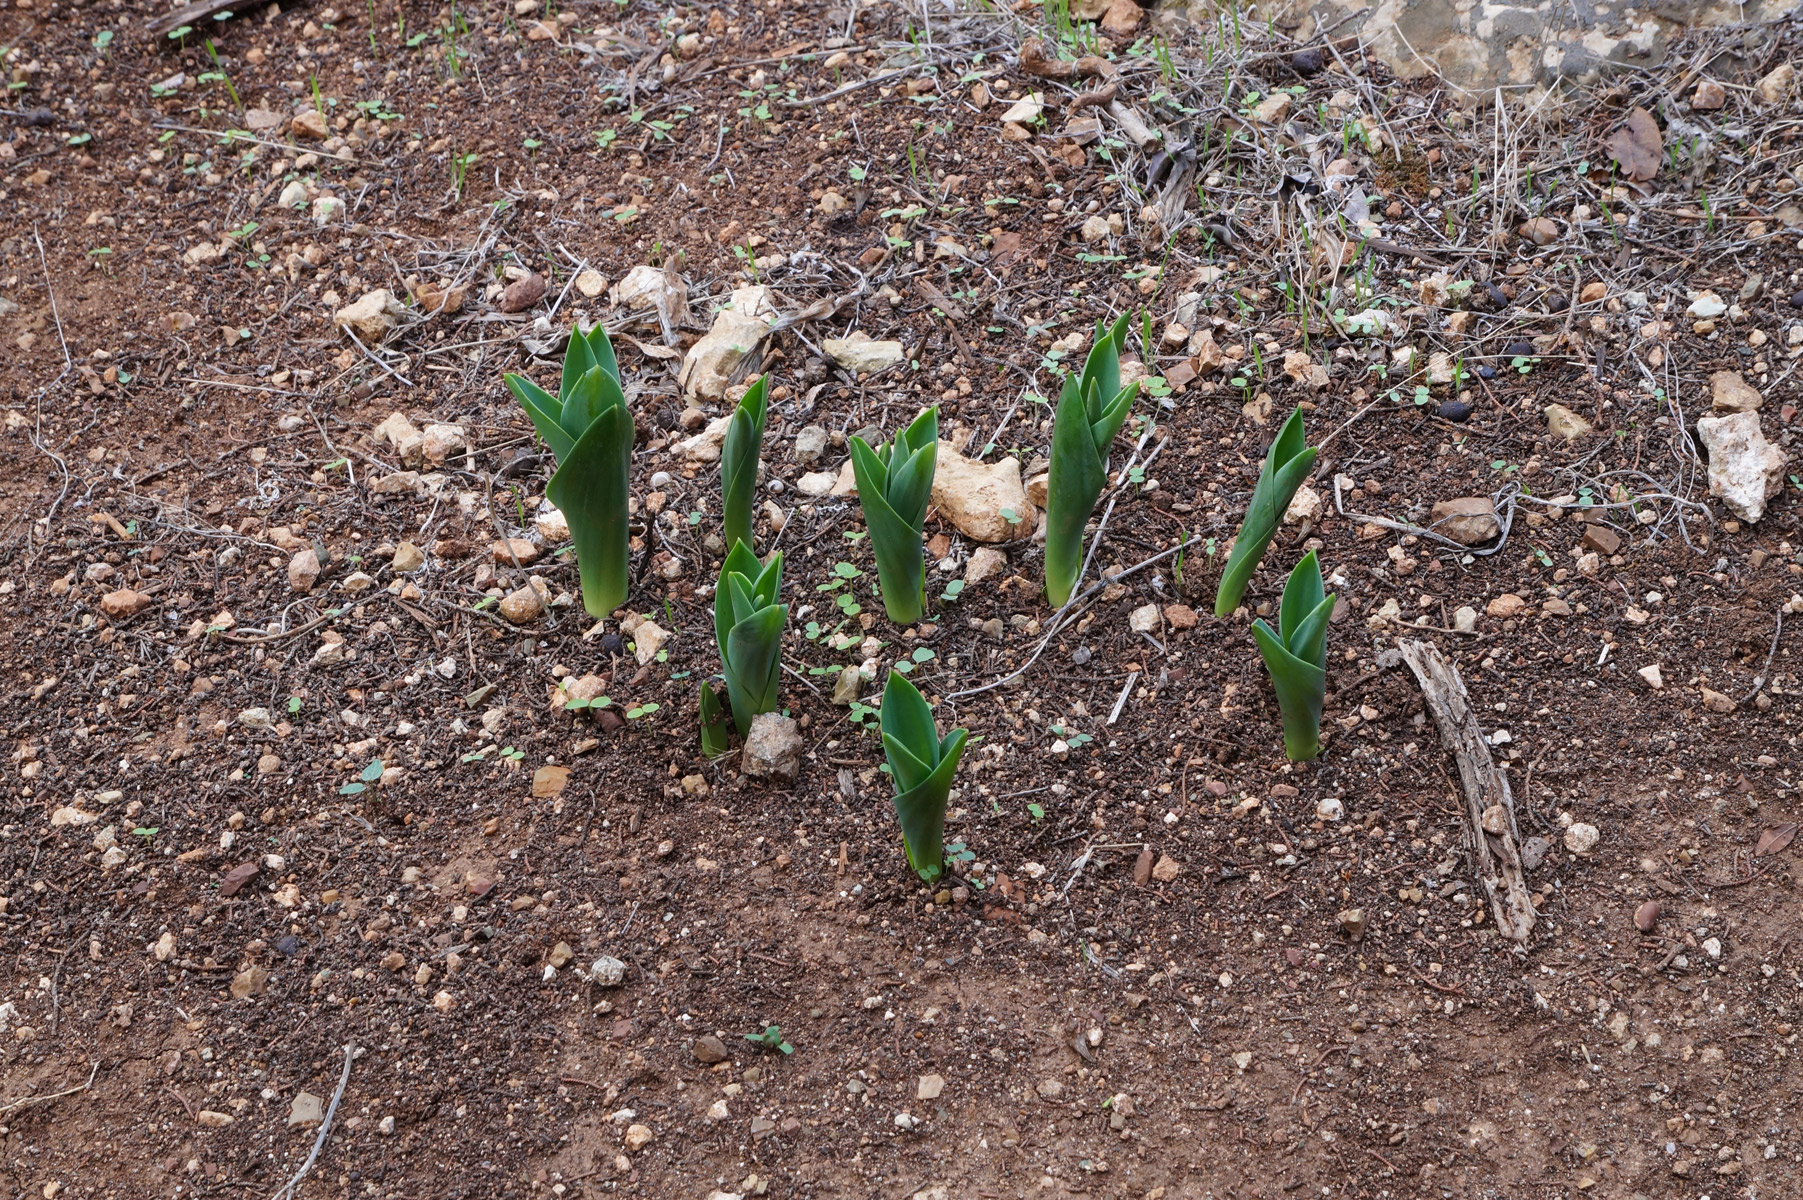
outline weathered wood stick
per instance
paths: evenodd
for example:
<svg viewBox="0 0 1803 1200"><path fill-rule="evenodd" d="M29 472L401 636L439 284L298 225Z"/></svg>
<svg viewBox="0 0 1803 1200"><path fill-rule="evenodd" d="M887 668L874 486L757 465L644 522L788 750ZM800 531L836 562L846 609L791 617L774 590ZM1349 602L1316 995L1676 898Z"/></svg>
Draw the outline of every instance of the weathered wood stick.
<svg viewBox="0 0 1803 1200"><path fill-rule="evenodd" d="M1433 644L1417 641L1402 641L1397 649L1417 678L1427 706L1439 728L1445 746L1456 758L1465 793L1480 884L1489 896L1498 931L1505 938L1524 943L1536 921L1519 853L1519 837L1508 780L1495 764L1460 675Z"/></svg>

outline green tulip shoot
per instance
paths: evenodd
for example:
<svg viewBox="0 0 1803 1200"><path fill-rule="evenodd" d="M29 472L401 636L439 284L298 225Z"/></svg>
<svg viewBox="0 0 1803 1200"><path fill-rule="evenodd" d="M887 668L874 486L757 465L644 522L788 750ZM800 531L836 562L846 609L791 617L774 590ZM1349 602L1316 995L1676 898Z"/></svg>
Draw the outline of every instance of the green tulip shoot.
<svg viewBox="0 0 1803 1200"><path fill-rule="evenodd" d="M1112 327L1099 323L1096 339L1080 374L1066 375L1054 418L1048 482L1045 561L1046 589L1050 602L1061 609L1069 600L1081 574L1084 528L1105 484L1108 450L1138 394L1138 382L1121 387L1120 352L1126 335L1128 316L1122 315Z"/></svg>
<svg viewBox="0 0 1803 1200"><path fill-rule="evenodd" d="M1273 683L1282 718L1286 755L1293 761L1311 760L1320 753L1319 731L1325 686L1326 636L1335 598L1325 593L1316 553L1310 550L1290 575L1281 598L1278 629L1274 631L1263 619L1254 620L1252 631Z"/></svg>
<svg viewBox="0 0 1803 1200"><path fill-rule="evenodd" d="M714 599L715 630L734 723L741 736L748 736L754 716L779 709L780 643L789 610L776 600L781 586L782 554L775 554L767 565L761 565L747 543L739 540L729 550L719 576ZM703 697L704 745L708 744L709 706Z"/></svg>
<svg viewBox="0 0 1803 1200"><path fill-rule="evenodd" d="M907 625L921 620L925 607L923 527L935 471L938 425L936 407L926 409L891 442L874 449L856 435L850 443L854 474L876 561L885 609L891 621Z"/></svg>
<svg viewBox="0 0 1803 1200"><path fill-rule="evenodd" d="M901 828L908 865L929 885L943 874L944 822L951 782L966 744L967 729L954 729L942 738L938 736L931 708L907 677L890 671L881 702L880 722L881 734L896 792L894 803Z"/></svg>
<svg viewBox="0 0 1803 1200"><path fill-rule="evenodd" d="M754 549L753 530L756 511L756 486L759 461L767 414L768 374L751 386L733 413L725 435L721 461L721 478L723 498L723 537L728 549L741 540Z"/></svg>
<svg viewBox="0 0 1803 1200"><path fill-rule="evenodd" d="M559 464L545 491L567 520L579 567L584 608L591 616L604 617L623 604L628 594L628 474L635 433L632 415L621 387L618 364L606 331L598 324L588 333L572 332L556 397L519 374L507 374L505 384L523 407Z"/></svg>
<svg viewBox="0 0 1803 1200"><path fill-rule="evenodd" d="M1248 582L1279 527L1291 501L1311 471L1318 451L1305 445L1306 436L1300 408L1288 418L1268 450L1246 514L1222 575L1214 611L1217 618L1231 615L1239 605Z"/></svg>

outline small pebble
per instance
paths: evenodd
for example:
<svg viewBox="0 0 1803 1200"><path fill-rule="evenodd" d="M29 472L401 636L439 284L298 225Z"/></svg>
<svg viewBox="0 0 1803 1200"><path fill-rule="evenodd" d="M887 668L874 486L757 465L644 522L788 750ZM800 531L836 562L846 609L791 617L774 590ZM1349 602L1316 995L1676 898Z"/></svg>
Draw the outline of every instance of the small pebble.
<svg viewBox="0 0 1803 1200"><path fill-rule="evenodd" d="M1634 916L1634 922L1637 929L1642 932L1650 932L1655 928L1662 913L1662 906L1658 900L1648 900L1638 907Z"/></svg>

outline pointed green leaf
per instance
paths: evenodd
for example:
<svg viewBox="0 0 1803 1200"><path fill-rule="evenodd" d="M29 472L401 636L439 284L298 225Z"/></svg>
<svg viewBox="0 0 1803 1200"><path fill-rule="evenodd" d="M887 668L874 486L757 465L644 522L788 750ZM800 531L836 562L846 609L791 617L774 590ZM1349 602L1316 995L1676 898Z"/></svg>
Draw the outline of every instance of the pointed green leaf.
<svg viewBox="0 0 1803 1200"><path fill-rule="evenodd" d="M700 725L701 747L705 757L715 758L726 752L729 745L729 736L725 718L726 714L716 691L710 683L703 682L700 689Z"/></svg>
<svg viewBox="0 0 1803 1200"><path fill-rule="evenodd" d="M1244 519L1223 572L1215 606L1216 616L1228 616L1237 608L1252 575L1279 526L1284 513L1313 466L1318 450L1303 446L1304 435L1300 410L1296 410L1286 422L1267 454Z"/></svg>
<svg viewBox="0 0 1803 1200"><path fill-rule="evenodd" d="M735 625L746 620L764 606L757 603L754 590L755 582L742 574L735 573L727 578L733 624Z"/></svg>
<svg viewBox="0 0 1803 1200"><path fill-rule="evenodd" d="M754 594L760 606L775 603L780 591L783 563L783 555L779 551L773 555L768 563L764 564L756 579Z"/></svg>
<svg viewBox="0 0 1803 1200"><path fill-rule="evenodd" d="M634 432L630 410L623 403L604 412L576 442L547 486L547 496L566 516L576 552L585 610L597 618L605 616L625 602L629 587L628 472Z"/></svg>
<svg viewBox="0 0 1803 1200"><path fill-rule="evenodd" d="M938 406L929 406L921 411L914 420L896 439L896 447L904 447L911 453L936 443L938 435Z"/></svg>
<svg viewBox="0 0 1803 1200"><path fill-rule="evenodd" d="M886 497L896 515L918 535L923 530L925 513L929 503L936 470L937 442L930 442L908 455L905 460L898 462L892 460Z"/></svg>
<svg viewBox="0 0 1803 1200"><path fill-rule="evenodd" d="M886 612L891 620L902 625L918 621L924 613L924 558L921 536L936 460L937 411L929 407L913 422L898 441L873 450L857 436L851 440L853 470L878 569ZM923 443L910 450L909 442L918 436Z"/></svg>
<svg viewBox="0 0 1803 1200"><path fill-rule="evenodd" d="M588 351L593 363L617 381L621 378L616 356L609 336L604 326L598 322L587 335Z"/></svg>
<svg viewBox="0 0 1803 1200"><path fill-rule="evenodd" d="M918 786L930 776L934 765L923 761L892 734L884 733L882 739L891 771L899 790L906 791Z"/></svg>
<svg viewBox="0 0 1803 1200"><path fill-rule="evenodd" d="M1135 381L1122 390L1113 400L1102 408L1100 418L1092 424L1092 432L1099 454L1105 459L1110 446L1130 412L1140 387L1139 381Z"/></svg>
<svg viewBox="0 0 1803 1200"><path fill-rule="evenodd" d="M1318 606L1300 620L1293 635L1287 636L1286 647L1298 660L1325 669L1326 639L1334 606L1334 596L1324 596Z"/></svg>
<svg viewBox="0 0 1803 1200"><path fill-rule="evenodd" d="M1082 374L1082 385L1086 390L1093 385L1100 400L1106 401L1116 396L1121 389L1119 360L1126 333L1128 314L1123 314L1112 327L1099 322L1095 341L1087 357Z"/></svg>
<svg viewBox="0 0 1803 1200"><path fill-rule="evenodd" d="M881 709L880 728L886 734L894 737L930 768L937 763L939 742L930 707L916 687L904 675L891 671L887 674Z"/></svg>
<svg viewBox="0 0 1803 1200"><path fill-rule="evenodd" d="M721 462L723 538L729 546L737 542L752 543L756 503L756 478L767 413L768 374L752 385L733 413L724 438Z"/></svg>
<svg viewBox="0 0 1803 1200"><path fill-rule="evenodd" d="M1055 413L1048 478L1045 565L1047 597L1056 609L1068 603L1081 571L1083 530L1105 483L1104 470L1076 383L1068 377Z"/></svg>
<svg viewBox="0 0 1803 1200"><path fill-rule="evenodd" d="M1252 632L1273 684L1283 722L1286 755L1295 762L1316 758L1319 753L1319 726L1324 695L1325 675L1323 668L1299 659L1288 650L1274 631L1261 619L1253 621Z"/></svg>
<svg viewBox="0 0 1803 1200"><path fill-rule="evenodd" d="M560 464L567 458L576 440L563 429L560 419L562 409L561 402L524 376L510 373L504 377L505 384L524 408L539 434Z"/></svg>
<svg viewBox="0 0 1803 1200"><path fill-rule="evenodd" d="M728 633L737 620L733 611L730 578L736 574L754 579L760 571L760 564L751 549L742 543L735 543L726 555L717 579L714 601L714 619L717 647L723 658L726 653Z"/></svg>
<svg viewBox="0 0 1803 1200"><path fill-rule="evenodd" d="M909 864L926 883L934 882L942 874L944 854L944 821L951 784L964 748L967 732L960 728L947 736L953 747L948 756L942 759L929 776L917 786L897 793L894 799L898 820L902 827L906 856Z"/></svg>
<svg viewBox="0 0 1803 1200"><path fill-rule="evenodd" d="M590 342L577 330L573 330L567 346L560 379L559 399L566 402L572 391L583 377L596 366Z"/></svg>
<svg viewBox="0 0 1803 1200"><path fill-rule="evenodd" d="M787 617L787 606L772 605L735 624L728 635L725 662L730 702L736 726L742 736L748 736L753 718L760 713L774 711L778 706L781 634Z"/></svg>
<svg viewBox="0 0 1803 1200"><path fill-rule="evenodd" d="M1294 636L1303 619L1319 605L1325 594L1316 554L1312 549L1291 572L1282 594L1280 607L1278 631L1285 644L1292 644Z"/></svg>
<svg viewBox="0 0 1803 1200"><path fill-rule="evenodd" d="M886 497L888 474L886 460L860 437L853 435L849 443L850 455L860 498L871 493Z"/></svg>
<svg viewBox="0 0 1803 1200"><path fill-rule="evenodd" d="M1280 430L1267 455L1267 462L1280 465L1293 459L1306 448L1306 436L1302 412L1299 408L1291 413Z"/></svg>
<svg viewBox="0 0 1803 1200"><path fill-rule="evenodd" d="M587 428L604 413L615 408L626 408L626 402L619 382L596 366L578 380L565 400L561 420L564 430L573 437L580 437Z"/></svg>

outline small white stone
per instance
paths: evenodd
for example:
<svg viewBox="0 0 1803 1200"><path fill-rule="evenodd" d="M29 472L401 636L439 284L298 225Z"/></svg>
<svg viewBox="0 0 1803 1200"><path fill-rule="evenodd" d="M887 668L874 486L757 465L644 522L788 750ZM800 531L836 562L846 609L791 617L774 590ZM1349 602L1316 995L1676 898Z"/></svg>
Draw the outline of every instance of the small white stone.
<svg viewBox="0 0 1803 1200"><path fill-rule="evenodd" d="M1597 843L1601 833L1595 826L1581 822L1574 822L1564 830L1563 840L1568 850L1575 854L1587 854Z"/></svg>

